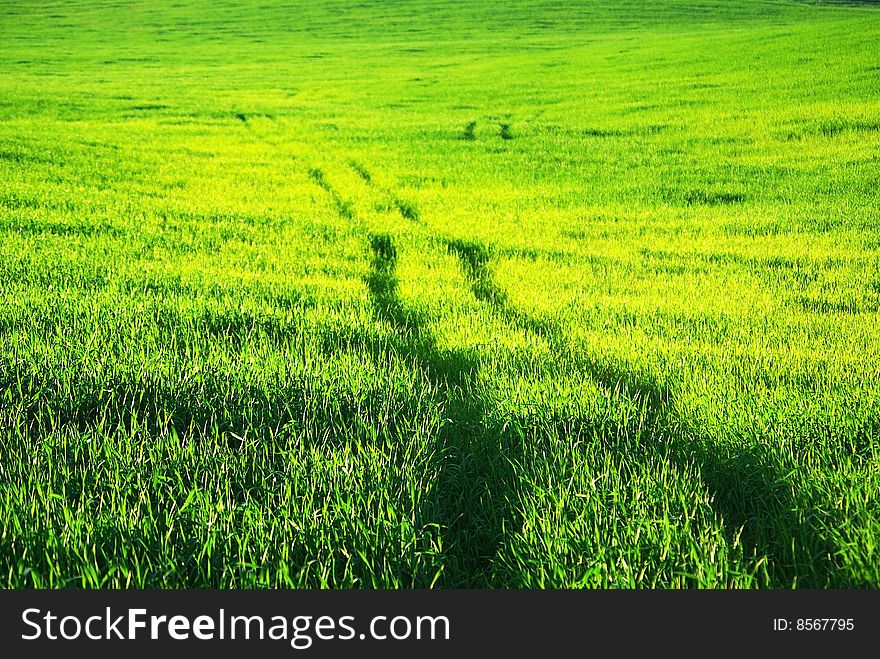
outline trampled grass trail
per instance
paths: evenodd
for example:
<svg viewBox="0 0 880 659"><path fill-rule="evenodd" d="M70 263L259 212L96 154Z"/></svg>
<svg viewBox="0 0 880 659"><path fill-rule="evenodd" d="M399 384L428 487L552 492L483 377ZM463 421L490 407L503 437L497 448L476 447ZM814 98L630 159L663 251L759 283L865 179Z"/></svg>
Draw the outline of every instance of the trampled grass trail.
<svg viewBox="0 0 880 659"><path fill-rule="evenodd" d="M189 1L136 7L86 1L0 7L0 414L0 583L8 587L495 587L635 588L877 587L878 498L880 247L878 10L869 4L772 1L520 2L503 12L486 2L333 2L322 7L272 0L258 8L237 3Z"/></svg>
<svg viewBox="0 0 880 659"><path fill-rule="evenodd" d="M768 562L760 567L773 584L796 584L800 573L828 572L831 547L797 512L798 500L779 485L786 480L778 459L759 446L721 447L695 432L693 424L676 413L673 393L643 374L615 368L577 354L558 326L512 307L505 292L495 283L490 266L490 249L481 243L445 238L435 234L428 237L435 246L443 246L454 255L473 296L503 323L545 342L552 354L566 353L597 386L615 396L624 396L640 411L634 435L645 433L664 448L654 456L682 470L695 465L709 494L716 519L723 522L726 539ZM484 406L487 393L479 390L479 362L465 352L439 349L425 319L416 311L406 309L398 296L396 271L397 249L390 234L368 233L372 261L367 283L376 317L393 327L399 341L392 348L422 369L440 397L447 414L440 434L441 462L430 505L422 514L445 529L444 571L437 583L444 586L497 585L504 566L497 564L506 529L521 526L523 517L514 502L530 496L521 473L527 470L520 436L507 432L507 425L494 425ZM341 218L356 222L352 205L327 183L322 171L313 169L309 173L330 196ZM566 432L606 439L590 418L567 419ZM353 167L368 186L373 176L361 165ZM770 531L784 527L795 541ZM532 420L539 426L548 419ZM517 502L527 508L528 501Z"/></svg>

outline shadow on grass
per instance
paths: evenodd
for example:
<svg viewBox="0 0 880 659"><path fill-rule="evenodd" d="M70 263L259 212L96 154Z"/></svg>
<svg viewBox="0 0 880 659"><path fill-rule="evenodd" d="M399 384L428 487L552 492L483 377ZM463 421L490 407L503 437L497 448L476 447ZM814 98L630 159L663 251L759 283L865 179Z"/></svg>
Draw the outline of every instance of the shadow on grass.
<svg viewBox="0 0 880 659"><path fill-rule="evenodd" d="M442 395L445 405L445 422L441 429L441 466L438 479L421 514L425 521L439 524L442 530L442 571L437 585L448 587L488 587L493 585L493 562L505 532L514 523L517 477L512 466L516 461L517 444L507 442L502 429L488 422L478 387L479 362L467 351L444 349L438 346L420 313L403 307L397 288L395 247L389 235L371 235L372 267L367 282L376 316L391 325L399 338L398 347L405 358L413 360L422 368L432 385Z"/></svg>
<svg viewBox="0 0 880 659"><path fill-rule="evenodd" d="M21 530L0 538L0 567L18 586L77 585L80 574L92 588L105 578L117 584L116 567L138 573L132 583L140 587L229 587L256 583L261 574L270 575L274 585L288 587L386 585L427 586L435 573L431 529L416 529L407 523L421 507L428 448L420 438L440 421L426 412L420 391L378 387L373 390L326 389L318 382L294 376L261 384L249 382L247 376L218 369L172 380L82 371L59 381L21 373L22 397L13 404L17 426L0 439L0 469L18 469L18 482L3 492L10 495L3 508L9 528L17 518ZM388 345L372 336L330 329L320 340L335 347L338 338L376 357L387 355ZM328 465L342 459L354 469L382 474L382 482L369 478L339 486L346 479ZM322 516L349 505L356 510L347 519L324 522ZM0 394L13 387L0 361ZM33 517L32 499L45 503L41 515ZM305 511L299 520L284 522L292 509ZM262 535L269 525L275 537Z"/></svg>
<svg viewBox="0 0 880 659"><path fill-rule="evenodd" d="M643 408L645 430L658 441L666 442L665 456L681 469L696 466L712 499L713 507L722 519L730 542L738 536L743 546L744 558L757 568L759 561L765 560L768 585L784 589L793 585L817 587L849 587L861 585L849 582L845 576L836 577L832 563L833 547L809 521L810 511L798 496L789 479L793 466L777 451L765 444L714 441L678 418L673 392L663 386L650 373L636 373L608 360L599 361L587 355L574 354L557 326L525 314L511 305L505 293L494 281L489 266L490 254L482 244L457 240L447 242L448 251L455 255L476 299L489 306L497 317L525 332L533 334L545 340L555 354L570 354L581 371L609 393L615 392ZM604 431L587 419L578 419L573 422L581 432Z"/></svg>

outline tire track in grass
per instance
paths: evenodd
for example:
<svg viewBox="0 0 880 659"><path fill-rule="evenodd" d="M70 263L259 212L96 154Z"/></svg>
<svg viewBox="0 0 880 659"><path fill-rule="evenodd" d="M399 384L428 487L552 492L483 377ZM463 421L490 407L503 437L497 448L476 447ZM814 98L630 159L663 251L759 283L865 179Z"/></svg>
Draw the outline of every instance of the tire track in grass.
<svg viewBox="0 0 880 659"><path fill-rule="evenodd" d="M488 250L479 243L460 240L446 240L447 250L458 258L460 267L475 298L489 306L495 315L524 332L533 334L546 341L554 352L572 354L558 328L553 324L526 314L510 304L507 295L495 282L489 264L491 256ZM632 373L618 372L584 356L578 355L577 364L586 368L602 388L613 391L621 385L625 386L630 396L642 401L649 400L653 409L657 409L672 402L670 392L653 381L646 381Z"/></svg>
<svg viewBox="0 0 880 659"><path fill-rule="evenodd" d="M373 257L367 283L376 317L391 325L399 340L398 346L404 357L420 366L446 406L446 422L441 428L442 464L428 504L421 512L425 522L439 524L442 531L443 571L439 584L449 587L493 587L493 562L505 533L515 523L514 494L518 479L513 467L516 458L505 443L502 429L487 422L485 406L479 391L479 362L472 353L458 349L445 349L438 345L422 313L406 308L399 296L396 272L397 252L391 237L386 234L370 234L370 247Z"/></svg>
<svg viewBox="0 0 880 659"><path fill-rule="evenodd" d="M397 272L397 247L389 234L371 231L356 214L351 203L338 193L321 170L313 168L309 173L311 179L329 195L338 213L366 235L370 257L370 269L365 281L375 317L392 328L395 338L384 347L420 368L444 407L445 423L440 427L438 476L424 504L417 513L419 528L439 528L442 552L435 581L422 584L450 587L489 587L498 584L493 581L493 563L507 528L514 524L513 502L517 479L513 469L515 457L505 442L503 428L488 423L479 385L479 360L467 350L442 348L429 328L429 319L422 311L406 307L399 294ZM352 166L367 186L374 189L372 178L365 168ZM402 218L421 226L418 214L409 214L397 207ZM381 189L383 196L398 199L393 191Z"/></svg>
<svg viewBox="0 0 880 659"><path fill-rule="evenodd" d="M743 559L755 561L753 568L765 557L772 587L790 587L802 577L812 587L860 585L835 580L832 559L834 549L808 521L813 511L802 508L787 479L795 465L786 464L766 445L718 444L675 416L675 396L651 375L634 373L583 355L574 354L558 326L524 313L510 304L506 294L496 283L489 265L491 255L483 244L459 240L446 240L447 250L455 255L476 299L489 307L497 317L522 331L543 338L555 353L569 355L602 388L611 394L618 392L643 408L648 431L656 438L667 442L669 459L682 470L695 464L712 499L712 505L727 529L729 541L739 537L746 553ZM830 575L827 582L808 580L815 575ZM578 424L594 427L589 420L579 419Z"/></svg>
<svg viewBox="0 0 880 659"><path fill-rule="evenodd" d="M489 422L479 386L479 360L467 350L440 349L423 314L405 307L398 294L396 273L397 251L390 235L371 233L370 244L373 259L367 283L376 316L391 325L400 339L399 348L404 356L421 366L446 407L446 423L441 430L442 462L430 502L423 512L427 523L437 523L442 530L443 570L440 584L449 587L490 587L499 585L494 576L494 562L507 529L515 527L515 491L519 485L514 469L516 445L505 441L505 428ZM403 219L424 229L425 225L416 207L391 189L378 187L381 195L390 200ZM378 189L374 178L364 166L354 160L349 165L369 189Z"/></svg>
<svg viewBox="0 0 880 659"><path fill-rule="evenodd" d="M330 196L331 200L338 215L342 218L352 222L355 218L354 210L351 202L342 198L326 179L323 170L316 168L310 168L308 172L309 178Z"/></svg>
<svg viewBox="0 0 880 659"><path fill-rule="evenodd" d="M739 539L755 571L765 559L771 585L788 588L802 575L832 575L827 582L808 582L808 586L859 585L835 582L831 562L833 549L808 522L809 510L802 510L787 480L793 465L782 464L767 445L718 444L675 415L675 397L650 374L636 373L573 351L557 325L518 310L495 281L490 267L491 255L486 246L474 241L445 239L430 230L429 237L444 245L456 257L474 296L504 322L544 340L556 354L567 354L602 390L631 400L642 412L642 423L649 434L666 443L665 456L681 469L696 467L732 542ZM463 351L440 350L422 314L404 307L397 292L396 249L390 235L370 233L369 237L372 262L367 282L376 316L394 327L402 355L420 364L448 407L448 425L442 430L445 455L429 516L444 529L444 585L497 586L492 567L504 539L505 529L517 528L516 493L522 487L514 467L523 447L505 439L507 429L490 420L477 384L480 366L474 356ZM582 432L608 432L590 419L575 419L575 423ZM363 165L348 163L368 187L375 188L373 178ZM328 185L327 190L338 209L348 207ZM413 219L399 209L402 218L424 227L422 218ZM394 191L381 189L383 195L396 200ZM802 542L792 545L792 537Z"/></svg>
<svg viewBox="0 0 880 659"><path fill-rule="evenodd" d="M348 165L354 171L367 187L380 191L390 205L394 207L403 219L418 225L424 225L421 215L415 204L402 198L395 192L392 189L378 186L370 172L360 163L354 160L349 160Z"/></svg>

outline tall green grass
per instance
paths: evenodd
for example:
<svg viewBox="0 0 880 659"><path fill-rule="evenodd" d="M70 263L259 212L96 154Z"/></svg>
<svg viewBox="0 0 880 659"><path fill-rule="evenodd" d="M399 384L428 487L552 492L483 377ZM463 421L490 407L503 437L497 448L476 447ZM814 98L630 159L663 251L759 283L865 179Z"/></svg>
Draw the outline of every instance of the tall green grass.
<svg viewBox="0 0 880 659"><path fill-rule="evenodd" d="M0 5L0 492L0 584L6 587L657 587L878 587L880 384L880 211L879 12L868 3L726 2L487 2L210 2L100 3L81 1Z"/></svg>

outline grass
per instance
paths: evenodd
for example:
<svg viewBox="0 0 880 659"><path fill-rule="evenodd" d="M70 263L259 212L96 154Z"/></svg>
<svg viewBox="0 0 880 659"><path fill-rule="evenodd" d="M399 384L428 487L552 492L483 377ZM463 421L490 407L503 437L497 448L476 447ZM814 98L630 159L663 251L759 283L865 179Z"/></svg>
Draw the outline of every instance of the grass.
<svg viewBox="0 0 880 659"><path fill-rule="evenodd" d="M827 588L880 586L880 379L880 177L876 47L880 16L873 3L632 1L518 2L503 10L485 2L246 3L196 0L130 4L75 1L0 5L0 481L0 585L7 587L172 587Z"/></svg>

